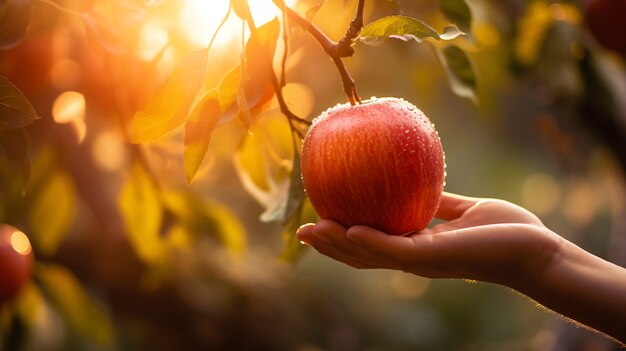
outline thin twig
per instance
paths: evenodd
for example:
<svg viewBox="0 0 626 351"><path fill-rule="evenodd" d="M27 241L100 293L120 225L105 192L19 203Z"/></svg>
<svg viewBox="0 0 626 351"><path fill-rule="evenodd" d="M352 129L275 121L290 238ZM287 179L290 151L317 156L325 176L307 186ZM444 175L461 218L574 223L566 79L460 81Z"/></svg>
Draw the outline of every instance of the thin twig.
<svg viewBox="0 0 626 351"><path fill-rule="evenodd" d="M293 123L296 122L307 126L311 126L311 122L299 117L289 109L282 93L282 88L276 76L273 66L271 66L270 69L271 83L276 95L279 105L281 111L288 119L291 131L296 134L302 139L304 138L303 133ZM257 28L251 15L247 2L245 2L245 20L252 35L257 32ZM270 57L270 66L272 61Z"/></svg>
<svg viewBox="0 0 626 351"><path fill-rule="evenodd" d="M283 0L272 0L275 5L289 18L313 36L323 49L331 58L338 70L343 83L344 91L348 97L352 105L362 102L356 91L355 81L349 73L342 58L351 56L354 52L352 46L354 41L358 36L363 24L363 14L364 0L359 0L356 15L344 37L338 42L333 41L316 26L287 6Z"/></svg>

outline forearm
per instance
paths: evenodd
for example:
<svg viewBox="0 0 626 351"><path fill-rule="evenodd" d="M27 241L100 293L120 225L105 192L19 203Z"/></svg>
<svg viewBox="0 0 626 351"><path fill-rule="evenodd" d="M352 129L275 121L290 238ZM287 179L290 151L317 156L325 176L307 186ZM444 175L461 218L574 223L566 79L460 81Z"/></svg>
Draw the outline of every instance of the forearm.
<svg viewBox="0 0 626 351"><path fill-rule="evenodd" d="M536 276L526 280L525 284L513 287L550 309L585 325L611 336L621 342L626 344L626 269L611 263L589 253L570 242L564 240L552 263L542 272L536 272Z"/></svg>

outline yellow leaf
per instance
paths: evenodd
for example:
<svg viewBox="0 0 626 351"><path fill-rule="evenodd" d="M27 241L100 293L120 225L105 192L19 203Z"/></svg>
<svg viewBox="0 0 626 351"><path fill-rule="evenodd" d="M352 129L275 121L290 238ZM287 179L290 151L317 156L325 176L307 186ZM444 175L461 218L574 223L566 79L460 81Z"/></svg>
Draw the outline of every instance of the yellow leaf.
<svg viewBox="0 0 626 351"><path fill-rule="evenodd" d="M220 104L216 90L212 90L202 98L200 103L195 106L185 126L185 132L184 169L187 181L190 182L195 175L205 157L210 141L211 135L217 124L221 113Z"/></svg>
<svg viewBox="0 0 626 351"><path fill-rule="evenodd" d="M522 19L518 23L518 29L519 33L515 45L515 53L520 62L526 65L530 65L536 61L540 53L541 48L549 27L553 24L553 19L550 14L549 6L546 2L540 1L533 1L527 8L526 13Z"/></svg>
<svg viewBox="0 0 626 351"><path fill-rule="evenodd" d="M231 252L237 255L243 254L246 248L246 232L244 226L236 215L226 206L216 201L208 201L207 205L205 208L205 213L213 220L217 233L225 247Z"/></svg>
<svg viewBox="0 0 626 351"><path fill-rule="evenodd" d="M183 123L187 118L191 107L197 95L202 82L207 62L207 49L192 51L182 59L177 66L165 86L156 92L148 102L146 108L135 115L131 124L130 138L133 143L140 143L151 141L171 131Z"/></svg>
<svg viewBox="0 0 626 351"><path fill-rule="evenodd" d="M236 215L226 206L214 200L206 200L191 192L170 191L162 193L165 206L176 216L187 232L193 237L206 232L214 236L231 252L235 254L241 254L245 250L246 244L246 236L245 229ZM175 234L180 235L173 230L169 235ZM179 240L177 239L167 239L170 240Z"/></svg>
<svg viewBox="0 0 626 351"><path fill-rule="evenodd" d="M16 311L29 328L36 324L38 315L41 311L43 300L42 294L36 284L31 281L26 286L20 293L16 302Z"/></svg>
<svg viewBox="0 0 626 351"><path fill-rule="evenodd" d="M75 218L77 203L77 195L71 179L64 171L59 170L49 175L48 181L43 184L40 191L36 196L32 207L29 214L29 221L33 236L33 241L37 249L45 256L50 256L54 254L69 231Z"/></svg>
<svg viewBox="0 0 626 351"><path fill-rule="evenodd" d="M283 116L267 116L255 124L236 152L234 160L235 168L245 190L266 209L260 218L264 221L269 221L283 217L289 193L293 154L290 129Z"/></svg>
<svg viewBox="0 0 626 351"><path fill-rule="evenodd" d="M132 172L128 181L121 191L119 202L119 206L124 222L126 231L133 248L140 259L148 263L156 263L160 257L162 246L162 242L160 234L162 215L162 208L158 191L143 166L139 163L135 163L132 168Z"/></svg>
<svg viewBox="0 0 626 351"><path fill-rule="evenodd" d="M44 291L53 305L61 314L70 327L77 331L80 335L84 336L102 345L110 346L113 344L114 334L111 320L100 303L94 299L87 293L78 280L70 271L60 265L48 264L45 265L41 264L37 266L37 275Z"/></svg>

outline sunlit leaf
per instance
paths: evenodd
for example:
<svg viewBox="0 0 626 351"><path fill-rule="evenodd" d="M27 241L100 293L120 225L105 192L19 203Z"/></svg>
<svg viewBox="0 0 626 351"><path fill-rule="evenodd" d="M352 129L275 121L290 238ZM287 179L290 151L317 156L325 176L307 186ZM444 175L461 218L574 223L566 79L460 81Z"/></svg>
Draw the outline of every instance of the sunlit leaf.
<svg viewBox="0 0 626 351"><path fill-rule="evenodd" d="M28 327L32 327L35 323L41 308L43 307L43 297L41 292L38 287L34 282L30 282L25 287L18 295L16 303L16 311L20 317Z"/></svg>
<svg viewBox="0 0 626 351"><path fill-rule="evenodd" d="M313 0L311 6L310 4L306 12L306 19L310 22L312 21L326 1L327 0Z"/></svg>
<svg viewBox="0 0 626 351"><path fill-rule="evenodd" d="M152 141L181 125L187 119L193 102L197 95L202 82L207 62L207 49L190 52L180 61L165 86L156 92L148 102L147 107L135 115L131 125L131 141L137 143Z"/></svg>
<svg viewBox="0 0 626 351"><path fill-rule="evenodd" d="M439 5L441 9L448 19L452 21L463 31L467 33L471 33L472 16L471 11L468 5L465 0L439 0Z"/></svg>
<svg viewBox="0 0 626 351"><path fill-rule="evenodd" d="M170 211L175 214L186 230L194 236L207 232L218 240L231 252L237 255L243 253L246 247L246 238L245 229L236 215L228 208L224 205L214 200L206 200L191 192L164 192L163 197L165 204Z"/></svg>
<svg viewBox="0 0 626 351"><path fill-rule="evenodd" d="M121 192L119 200L119 206L124 222L126 231L130 242L139 258L148 263L153 263L158 260L161 252L161 240L160 233L162 217L162 207L158 191L155 185L145 169L141 164L135 163L132 168L132 172L130 177Z"/></svg>
<svg viewBox="0 0 626 351"><path fill-rule="evenodd" d="M110 318L100 303L89 295L75 276L68 270L60 265L50 264L39 264L37 267L37 278L41 283L44 293L48 296L51 303L61 314L70 327L77 331L79 335L81 335L102 345L111 346L114 340L114 335L113 326Z"/></svg>
<svg viewBox="0 0 626 351"><path fill-rule="evenodd" d="M273 117L266 117L255 124L236 152L234 161L235 167L244 188L251 196L263 206L265 210L260 217L262 221L283 221L289 192L293 155L291 133L287 123L281 115Z"/></svg>
<svg viewBox="0 0 626 351"><path fill-rule="evenodd" d="M235 254L242 254L246 248L246 233L243 225L236 214L231 209L216 201L209 201L205 209L206 213L213 222L217 232L222 242L229 251Z"/></svg>
<svg viewBox="0 0 626 351"><path fill-rule="evenodd" d="M468 98L475 102L477 99L476 91L477 87L477 82L473 67L466 53L458 47L453 45L448 45L442 49L436 48L437 55L446 73L451 88L456 95L463 97Z"/></svg>
<svg viewBox="0 0 626 351"><path fill-rule="evenodd" d="M280 24L277 18L265 24L252 33L246 45L241 79L237 99L240 111L239 116L245 118L244 125L249 126L253 117L259 111L253 111L255 107L261 106L265 101L269 100L268 95L268 90L271 91L273 68L273 60L276 49L276 44L280 30Z"/></svg>
<svg viewBox="0 0 626 351"><path fill-rule="evenodd" d="M444 29L442 33L440 34L440 38L444 40L452 40L458 37L466 34L466 33L462 31L455 25L449 25L444 28Z"/></svg>
<svg viewBox="0 0 626 351"><path fill-rule="evenodd" d="M237 103L239 107L239 112L237 116L246 129L250 127L252 120L251 113L246 94L246 86L245 84L242 84L238 90L236 98ZM244 70L247 66L243 61L239 68L242 70L241 75L242 77L246 77L246 73Z"/></svg>
<svg viewBox="0 0 626 351"><path fill-rule="evenodd" d="M12 48L22 41L26 34L30 20L32 10L33 2L32 0L7 0L3 1L0 1L0 50Z"/></svg>
<svg viewBox="0 0 626 351"><path fill-rule="evenodd" d="M515 54L520 63L527 65L534 63L538 58L549 28L552 24L554 20L549 9L549 4L541 1L532 1L526 8L526 12L522 18L518 21L518 34L515 44Z"/></svg>
<svg viewBox="0 0 626 351"><path fill-rule="evenodd" d="M7 78L0 76L0 131L10 129L15 129L28 125L38 118L39 118L33 106L18 88L9 82Z"/></svg>
<svg viewBox="0 0 626 351"><path fill-rule="evenodd" d="M40 190L35 196L29 215L29 223L32 231L34 244L38 251L45 256L52 256L57 250L59 246L68 234L76 215L77 199L77 195L70 176L63 171L59 170L54 173L48 175L46 183L41 186Z"/></svg>
<svg viewBox="0 0 626 351"><path fill-rule="evenodd" d="M242 19L246 20L250 13L250 12L247 0L230 0L230 5L234 11L237 16Z"/></svg>
<svg viewBox="0 0 626 351"><path fill-rule="evenodd" d="M24 189L29 180L31 171L28 153L28 139L25 131L21 128L21 129L0 131L0 165L4 159L16 167L23 181Z"/></svg>
<svg viewBox="0 0 626 351"><path fill-rule="evenodd" d="M191 182L204 159L210 143L211 135L219 120L221 110L217 90L210 90L193 109L186 123L185 128L184 169L187 182Z"/></svg>
<svg viewBox="0 0 626 351"><path fill-rule="evenodd" d="M438 41L450 39L449 35L442 37L437 31L427 24L420 20L411 17L398 15L394 15L381 18L365 26L361 32L360 37L360 41L369 44L375 45L388 38L399 39L405 41L409 41L413 40L420 42L428 38L430 38Z"/></svg>
<svg viewBox="0 0 626 351"><path fill-rule="evenodd" d="M232 69L225 74L222 78L219 84L218 89L218 95L221 106L225 109L227 109L231 106L237 102L237 93L239 89L241 78L241 70L240 65Z"/></svg>

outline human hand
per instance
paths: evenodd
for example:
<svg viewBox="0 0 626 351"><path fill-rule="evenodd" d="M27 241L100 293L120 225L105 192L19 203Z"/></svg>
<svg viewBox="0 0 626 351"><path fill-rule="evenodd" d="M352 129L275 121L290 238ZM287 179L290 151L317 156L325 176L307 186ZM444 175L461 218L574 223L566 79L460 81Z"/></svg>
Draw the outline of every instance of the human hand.
<svg viewBox="0 0 626 351"><path fill-rule="evenodd" d="M525 280L542 273L557 253L562 240L560 236L547 229L537 217L523 208L502 200L463 197L455 194L444 193L436 217L445 221L421 232L404 236L393 236L365 226L346 228L335 222L328 220L302 226L297 233L299 239L325 255L356 268L383 268L399 270L431 278L461 278L493 282L513 287L523 284Z"/></svg>

